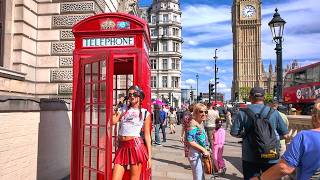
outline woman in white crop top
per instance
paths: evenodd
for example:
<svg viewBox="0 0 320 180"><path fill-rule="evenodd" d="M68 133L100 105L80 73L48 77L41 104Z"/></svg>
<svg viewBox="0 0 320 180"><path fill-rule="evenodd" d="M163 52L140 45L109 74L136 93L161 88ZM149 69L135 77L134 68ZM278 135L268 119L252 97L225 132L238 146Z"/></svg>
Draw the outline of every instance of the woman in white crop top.
<svg viewBox="0 0 320 180"><path fill-rule="evenodd" d="M129 165L130 169L130 180L140 180L140 176L143 162L147 164L147 168L151 168L151 137L150 133L151 127L151 117L149 112L145 109L141 107L141 103L145 96L142 90L139 86L131 86L128 91L128 98L129 104L126 108L121 110L121 112L116 112L113 117L113 125L120 121L119 132L119 146L115 154L114 163L114 167L113 171L112 180L122 180L125 170ZM142 128L144 133L145 145L140 135Z"/></svg>

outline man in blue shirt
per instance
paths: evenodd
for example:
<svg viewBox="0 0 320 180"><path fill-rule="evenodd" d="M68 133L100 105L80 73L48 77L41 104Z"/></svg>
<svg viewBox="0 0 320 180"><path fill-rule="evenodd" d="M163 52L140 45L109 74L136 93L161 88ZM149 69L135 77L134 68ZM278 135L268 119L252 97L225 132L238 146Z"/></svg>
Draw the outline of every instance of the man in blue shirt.
<svg viewBox="0 0 320 180"><path fill-rule="evenodd" d="M279 161L277 160L271 160L267 162L260 162L256 157L254 152L255 152L252 146L252 138L253 134L249 131L252 127L252 121L247 114L243 111L239 111L238 113L233 116L233 125L230 133L231 135L239 138L243 138L242 151L242 163L244 179L247 180L257 175L261 172L265 171L273 165ZM264 95L265 93L263 89L259 87L253 87L250 92L250 97L251 104L246 107L252 110L255 114L259 113L264 108L263 112L261 112L261 116L266 117L271 107L265 107L264 102ZM268 120L278 136L282 137L288 134L288 130L282 119L280 115L277 111L273 111Z"/></svg>
<svg viewBox="0 0 320 180"><path fill-rule="evenodd" d="M296 169L297 171L297 179L299 180L320 179L320 98L315 104L312 116L312 123L313 129L309 130L304 130L298 133L291 142L287 150L282 157L278 164L269 169L261 175L261 177L251 178L254 180L263 179L270 180L274 179L278 179L285 175L290 174Z"/></svg>
<svg viewBox="0 0 320 180"><path fill-rule="evenodd" d="M166 142L166 134L165 130L166 126L167 113L165 112L163 108L164 108L163 106L162 109L160 111L160 126L163 136L163 142Z"/></svg>

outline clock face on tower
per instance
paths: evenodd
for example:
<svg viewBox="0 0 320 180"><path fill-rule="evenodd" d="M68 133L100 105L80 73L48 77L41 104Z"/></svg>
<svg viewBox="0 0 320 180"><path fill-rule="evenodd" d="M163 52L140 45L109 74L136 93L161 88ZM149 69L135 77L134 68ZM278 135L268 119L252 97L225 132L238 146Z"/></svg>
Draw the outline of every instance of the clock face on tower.
<svg viewBox="0 0 320 180"><path fill-rule="evenodd" d="M256 11L255 7L252 5L245 5L247 6L243 6L242 11L242 15L243 17L247 17L249 18L255 15Z"/></svg>

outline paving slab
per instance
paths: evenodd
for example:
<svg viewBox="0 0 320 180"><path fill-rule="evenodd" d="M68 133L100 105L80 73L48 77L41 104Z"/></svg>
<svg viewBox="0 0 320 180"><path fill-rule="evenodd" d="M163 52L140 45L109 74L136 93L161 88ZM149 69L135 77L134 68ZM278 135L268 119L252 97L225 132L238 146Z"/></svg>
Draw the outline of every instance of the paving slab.
<svg viewBox="0 0 320 180"><path fill-rule="evenodd" d="M188 160L184 157L184 153L183 144L180 142L181 126L176 126L176 134L171 134L167 133L167 142L162 143L162 146L152 146L153 153L152 172L153 173L152 178L154 180L192 180L192 172ZM235 180L240 180L244 178L241 172L242 167L241 164L241 144L238 143L239 139L230 136L229 131L227 131L226 139L226 143L224 149L224 157L227 169L225 176L216 176L215 179L218 180L224 180L228 179ZM214 175L206 175L206 180L213 179ZM163 136L160 132L160 138Z"/></svg>

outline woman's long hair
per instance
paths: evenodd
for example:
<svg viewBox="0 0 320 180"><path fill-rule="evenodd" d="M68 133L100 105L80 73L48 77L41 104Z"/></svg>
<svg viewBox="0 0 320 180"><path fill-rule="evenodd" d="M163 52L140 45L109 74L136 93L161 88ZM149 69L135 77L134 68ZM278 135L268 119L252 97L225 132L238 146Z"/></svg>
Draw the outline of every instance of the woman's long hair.
<svg viewBox="0 0 320 180"><path fill-rule="evenodd" d="M142 120L142 113L141 109L142 109L141 105L144 98L144 93L140 87L136 85L132 85L134 86L129 87L128 91L131 90L135 90L139 95L139 119ZM127 112L132 106L131 102L129 100L129 105L128 105L125 113L124 114L128 113Z"/></svg>
<svg viewBox="0 0 320 180"><path fill-rule="evenodd" d="M314 119L314 122L319 124L320 126L320 98L318 98L315 103L314 106L313 110L312 115ZM314 128L318 128L320 127L316 127Z"/></svg>
<svg viewBox="0 0 320 180"><path fill-rule="evenodd" d="M207 111L207 106L205 106L205 105L201 103L199 103L195 104L195 106L193 108L193 112L192 116L193 114L193 119L198 120L196 119L198 115L200 110L202 109L206 109Z"/></svg>

